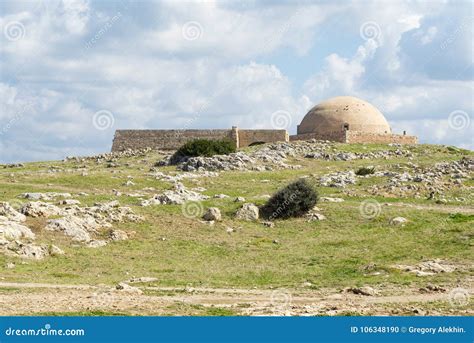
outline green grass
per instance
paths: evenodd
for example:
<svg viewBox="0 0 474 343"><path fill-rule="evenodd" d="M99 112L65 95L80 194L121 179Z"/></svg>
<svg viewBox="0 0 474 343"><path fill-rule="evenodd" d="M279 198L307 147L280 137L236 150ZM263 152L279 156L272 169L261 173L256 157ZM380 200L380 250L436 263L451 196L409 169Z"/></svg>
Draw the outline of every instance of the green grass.
<svg viewBox="0 0 474 343"><path fill-rule="evenodd" d="M472 215L446 213L405 207L383 206L384 203L408 203L434 206L434 202L422 198L388 198L369 196L365 189L371 185L387 183L388 178L380 177L359 178L357 184L349 187L356 195L348 196L341 189L322 187L318 189L320 196L344 197L345 203L318 203L327 220L309 223L302 218L275 221L275 228L268 228L259 223L237 221L232 217L241 204L233 201L238 195L261 206L266 200L263 196L272 194L278 189L303 175L313 179L325 174L340 170L353 170L373 164L378 169L399 170L399 165L406 166L409 161L422 165L431 165L440 161L453 161L474 153L462 150L454 151L445 147L424 145L410 148L419 155L413 160L395 158L383 160L325 161L300 158L292 159L293 163L302 165L302 169L258 172L222 171L218 177L182 181L188 187L204 187L211 198L203 202L204 208L215 206L221 208L224 222L209 226L196 219L185 218L179 205L139 207L140 200L126 195L152 186L158 193L173 186L169 183L156 180L147 173L161 156L155 153L139 158L121 158L117 168L105 168L106 163L98 164L92 161L49 162L26 164L26 168L0 169L0 201L16 200L20 193L53 191L73 193L88 192L88 196L76 197L85 205L118 199L122 204L132 206L133 210L147 219L143 222L114 224L115 228L134 233L131 240L112 243L100 249L92 249L74 245L60 234L43 231L40 222L36 231L38 242L54 243L66 251L66 255L48 258L40 261L25 261L0 255L0 273L2 281L89 284L114 284L134 276L157 277L159 281L152 284L156 286L269 287L297 287L307 280L317 289L327 287L338 288L357 285L392 285L415 286L432 282L453 282L471 275L474 270L467 268L472 258ZM466 267L453 273L420 278L393 268L397 264L414 264L432 258L441 258ZM382 203L380 215L372 220L360 216L359 205L367 196ZM334 144L338 151L367 152L398 148L384 145ZM468 190L452 188L445 193L449 198L466 197L463 203L450 199L448 205L473 206L473 200ZM402 216L410 220L405 227L389 226L390 218ZM373 262L382 273L376 276L366 275L362 268ZM189 313L227 313L222 309L186 308ZM136 186L122 186L129 175L133 177ZM213 199L212 195L222 193L229 195L228 199ZM87 166L89 176L81 176L79 166ZM47 173L49 166L61 168L63 172ZM125 194L119 197L113 196L112 189L116 189ZM17 265L12 270L4 267L10 261ZM225 227L233 227L237 231L228 235ZM160 171L175 171L174 167L164 167ZM145 192L150 197L156 192Z"/></svg>

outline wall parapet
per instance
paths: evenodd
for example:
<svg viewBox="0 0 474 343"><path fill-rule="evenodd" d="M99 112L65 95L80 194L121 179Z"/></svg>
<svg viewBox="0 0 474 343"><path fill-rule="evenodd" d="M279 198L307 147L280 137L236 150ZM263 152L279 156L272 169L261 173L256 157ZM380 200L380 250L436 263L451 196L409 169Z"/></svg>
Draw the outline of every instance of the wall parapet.
<svg viewBox="0 0 474 343"><path fill-rule="evenodd" d="M195 139L209 139L213 140L222 139L229 139L236 143L236 147L243 147L251 145L253 143L262 142L266 143L280 141L289 141L287 130L243 130L233 126L232 129L197 129L175 130L116 130L112 146L112 152L123 151L129 149L135 150L145 148L149 148L161 150L176 150L188 141Z"/></svg>

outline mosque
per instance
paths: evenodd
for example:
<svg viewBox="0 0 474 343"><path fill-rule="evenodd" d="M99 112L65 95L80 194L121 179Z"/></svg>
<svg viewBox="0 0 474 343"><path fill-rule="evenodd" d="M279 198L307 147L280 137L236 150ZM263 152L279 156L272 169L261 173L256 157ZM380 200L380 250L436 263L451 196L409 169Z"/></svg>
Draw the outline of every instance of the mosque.
<svg viewBox="0 0 474 343"><path fill-rule="evenodd" d="M394 134L383 114L373 105L361 99L350 96L338 96L326 100L313 107L305 116L297 128L297 134L290 136L286 130L270 129L240 129L236 127L229 129L194 129L172 130L116 130L111 151L122 151L128 149L138 149L148 147L161 150L175 150L188 141L196 138L215 139L230 139L234 141L237 147L244 147L257 144L281 141L291 141L315 139L320 140L326 140L345 143L384 143L417 144L417 137L408 135L404 132L400 134Z"/></svg>

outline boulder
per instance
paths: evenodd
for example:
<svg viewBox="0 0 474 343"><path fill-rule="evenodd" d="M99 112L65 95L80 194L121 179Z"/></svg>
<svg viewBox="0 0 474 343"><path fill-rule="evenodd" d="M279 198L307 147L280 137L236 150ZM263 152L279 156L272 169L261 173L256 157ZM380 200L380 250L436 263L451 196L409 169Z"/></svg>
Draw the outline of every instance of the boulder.
<svg viewBox="0 0 474 343"><path fill-rule="evenodd" d="M66 199L59 201L58 205L79 205L82 203L78 200L72 199Z"/></svg>
<svg viewBox="0 0 474 343"><path fill-rule="evenodd" d="M2 218L7 218L5 217L0 217L0 236L7 240L17 240L22 238L31 239L31 240L35 239L35 234L27 227L16 222L7 220L7 219L3 220Z"/></svg>
<svg viewBox="0 0 474 343"><path fill-rule="evenodd" d="M110 236L110 240L115 241L121 241L126 240L128 239L128 235L125 231L119 230L112 230L110 233L109 238Z"/></svg>
<svg viewBox="0 0 474 343"><path fill-rule="evenodd" d="M62 218L58 219L48 220L48 224L46 225L45 229L51 231L57 231L62 232L66 235L72 238L74 241L87 242L91 241L90 233L96 233L99 228L101 227L93 217L86 217L82 218L75 216L69 216Z"/></svg>
<svg viewBox="0 0 474 343"><path fill-rule="evenodd" d="M409 221L406 218L402 217L395 217L390 220L390 224L394 226L403 226Z"/></svg>
<svg viewBox="0 0 474 343"><path fill-rule="evenodd" d="M212 207L207 209L202 218L207 221L221 221L222 217L221 218L221 213L219 209L220 208Z"/></svg>
<svg viewBox="0 0 474 343"><path fill-rule="evenodd" d="M63 215L63 209L57 206L43 202L37 201L35 202L30 202L24 205L21 209L21 211L24 215L32 217L47 217L59 215Z"/></svg>
<svg viewBox="0 0 474 343"><path fill-rule="evenodd" d="M27 219L26 218L25 215L24 215L13 208L9 203L5 202L0 202L0 216L3 216L12 221L23 222Z"/></svg>
<svg viewBox="0 0 474 343"><path fill-rule="evenodd" d="M259 219L259 209L255 204L251 203L246 203L237 211L236 216L237 219L251 221L255 221Z"/></svg>
<svg viewBox="0 0 474 343"><path fill-rule="evenodd" d="M55 256L64 255L65 253L64 251L55 245L51 245L49 248L49 253L51 256Z"/></svg>

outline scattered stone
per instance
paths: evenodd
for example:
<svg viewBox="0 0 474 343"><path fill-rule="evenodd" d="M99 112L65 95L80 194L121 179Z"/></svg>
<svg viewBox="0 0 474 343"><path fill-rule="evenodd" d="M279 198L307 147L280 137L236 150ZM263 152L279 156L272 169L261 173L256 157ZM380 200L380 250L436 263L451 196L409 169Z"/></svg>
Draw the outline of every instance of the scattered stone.
<svg viewBox="0 0 474 343"><path fill-rule="evenodd" d="M24 215L20 213L12 207L9 203L5 202L0 202L0 216L3 216L12 221L20 222L24 222L26 219L25 215Z"/></svg>
<svg viewBox="0 0 474 343"><path fill-rule="evenodd" d="M334 202L338 203L340 202L344 202L344 199L340 198L325 197L321 197L320 200L324 202Z"/></svg>
<svg viewBox="0 0 474 343"><path fill-rule="evenodd" d="M310 212L306 216L308 220L307 220L308 222L317 221L321 221L326 219L326 218L323 214Z"/></svg>
<svg viewBox="0 0 474 343"><path fill-rule="evenodd" d="M438 286L430 284L429 284L425 287L423 287L418 290L422 293L431 293L436 292L445 293L447 290L445 288Z"/></svg>
<svg viewBox="0 0 474 343"><path fill-rule="evenodd" d="M68 193L64 193L49 192L45 193L24 193L19 196L30 200L42 200L49 201L54 200L54 199L59 197L66 198L70 198L72 194Z"/></svg>
<svg viewBox="0 0 474 343"><path fill-rule="evenodd" d="M450 273L456 270L457 268L456 266L448 264L443 261L439 259L431 260L422 262L417 265L413 266L405 265L395 265L394 267L401 270L410 272L414 273L418 276L422 277L423 276L427 276L434 275L440 273Z"/></svg>
<svg viewBox="0 0 474 343"><path fill-rule="evenodd" d="M262 224L267 227L272 228L274 228L275 224L273 222L269 221L263 221Z"/></svg>
<svg viewBox="0 0 474 343"><path fill-rule="evenodd" d="M97 233L101 226L94 218L89 216L84 218L82 218L75 216L68 216L63 218L58 219L48 220L45 230L62 232L66 235L72 238L73 241L85 242L89 242L92 240L91 233Z"/></svg>
<svg viewBox="0 0 474 343"><path fill-rule="evenodd" d="M235 202L244 202L247 200L243 197L239 197L241 196L237 197L234 201Z"/></svg>
<svg viewBox="0 0 474 343"><path fill-rule="evenodd" d="M66 199L59 201L58 205L79 205L82 203L78 200L72 199Z"/></svg>
<svg viewBox="0 0 474 343"><path fill-rule="evenodd" d="M107 241L103 240L91 240L87 245L87 247L92 248L98 248L103 247L107 245Z"/></svg>
<svg viewBox="0 0 474 343"><path fill-rule="evenodd" d="M115 241L119 241L128 240L128 235L125 231L119 230L112 230L109 236L110 240Z"/></svg>
<svg viewBox="0 0 474 343"><path fill-rule="evenodd" d="M259 219L259 208L255 205L251 203L246 203L237 211L236 216L237 219L251 221L255 221Z"/></svg>
<svg viewBox="0 0 474 343"><path fill-rule="evenodd" d="M49 255L51 256L55 256L64 255L65 253L64 251L55 245L51 245L49 248Z"/></svg>
<svg viewBox="0 0 474 343"><path fill-rule="evenodd" d="M52 204L38 201L30 202L25 204L21 209L21 211L24 215L32 217L47 217L60 215L64 215L63 209Z"/></svg>
<svg viewBox="0 0 474 343"><path fill-rule="evenodd" d="M219 209L220 208L212 207L207 209L202 218L207 221L221 221L222 217L221 218L221 213Z"/></svg>
<svg viewBox="0 0 474 343"><path fill-rule="evenodd" d="M214 198L222 199L227 198L229 198L229 196L224 194L218 194L214 195Z"/></svg>
<svg viewBox="0 0 474 343"><path fill-rule="evenodd" d="M7 263L5 267L8 269L12 269L15 268L15 264L11 262Z"/></svg>
<svg viewBox="0 0 474 343"><path fill-rule="evenodd" d="M362 287L354 287L346 289L347 292L349 292L360 295L369 296L374 296L378 294L378 293L376 290L369 286L366 286Z"/></svg>
<svg viewBox="0 0 474 343"><path fill-rule="evenodd" d="M26 239L33 240L35 239L35 234L27 227L18 223L18 222L11 221L7 219L4 220L5 217L0 217L0 238L3 238L9 241L12 240L16 240L24 238Z"/></svg>
<svg viewBox="0 0 474 343"><path fill-rule="evenodd" d="M337 172L333 173L323 176L319 179L319 182L321 186L332 187L339 187L343 188L347 186L345 185L351 184L355 184L356 182L356 174L351 170L352 171L342 172Z"/></svg>
<svg viewBox="0 0 474 343"><path fill-rule="evenodd" d="M143 292L143 291L136 287L131 286L126 283L122 282L116 286L116 290L119 290L125 292L131 293L142 294Z"/></svg>
<svg viewBox="0 0 474 343"><path fill-rule="evenodd" d="M396 217L390 220L390 224L394 226L403 226L409 221L406 218L402 217Z"/></svg>
<svg viewBox="0 0 474 343"><path fill-rule="evenodd" d="M132 278L129 280L125 282L125 284L130 283L146 283L155 282L159 280L158 278L152 277L139 277L137 278Z"/></svg>
<svg viewBox="0 0 474 343"><path fill-rule="evenodd" d="M188 201L199 201L209 199L209 197L197 192L186 189L186 188L183 184L179 182L175 184L175 189L166 191L162 194L156 195L151 199L142 201L140 206L146 206L164 204L183 204Z"/></svg>

